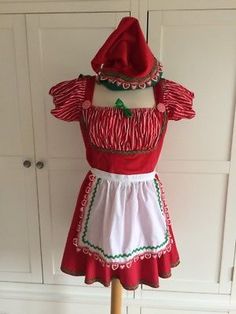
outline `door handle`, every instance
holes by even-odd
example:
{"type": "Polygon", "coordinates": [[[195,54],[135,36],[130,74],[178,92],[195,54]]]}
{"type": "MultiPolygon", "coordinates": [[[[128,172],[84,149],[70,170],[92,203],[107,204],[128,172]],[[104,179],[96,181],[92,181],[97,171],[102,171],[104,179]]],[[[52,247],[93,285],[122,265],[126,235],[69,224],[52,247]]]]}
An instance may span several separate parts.
{"type": "Polygon", "coordinates": [[[31,161],[29,160],[24,160],[23,162],[23,166],[27,168],[31,167],[31,161]]]}
{"type": "Polygon", "coordinates": [[[38,169],[42,169],[44,167],[44,163],[42,161],[38,161],[36,164],[36,166],[38,169]]]}

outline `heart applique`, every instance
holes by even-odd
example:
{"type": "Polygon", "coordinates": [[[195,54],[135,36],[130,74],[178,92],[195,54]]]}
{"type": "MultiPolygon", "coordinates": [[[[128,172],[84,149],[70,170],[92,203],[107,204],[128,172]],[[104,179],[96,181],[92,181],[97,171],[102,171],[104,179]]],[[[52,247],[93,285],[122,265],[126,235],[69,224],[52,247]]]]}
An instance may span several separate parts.
{"type": "MultiPolygon", "coordinates": [[[[85,193],[89,193],[91,189],[90,187],[86,187],[85,192],[85,193]]],[[[88,196],[83,196],[86,197],[88,196]]]]}
{"type": "Polygon", "coordinates": [[[118,269],[119,265],[120,264],[112,264],[111,268],[112,266],[112,270],[114,270],[118,269]]]}
{"type": "Polygon", "coordinates": [[[138,261],[139,260],[139,256],[135,256],[137,257],[134,257],[134,262],[138,261]]]}
{"type": "Polygon", "coordinates": [[[167,247],[167,252],[170,252],[171,250],[171,246],[167,247]]]}
{"type": "Polygon", "coordinates": [[[162,256],[163,252],[161,251],[162,252],[158,252],[158,257],[160,258],[162,256]]]}
{"type": "Polygon", "coordinates": [[[145,256],[146,259],[150,259],[151,258],[151,254],[150,253],[146,253],[145,256]]]}
{"type": "Polygon", "coordinates": [[[77,238],[73,238],[73,243],[76,247],[77,245],[78,239],[77,238]]]}
{"type": "Polygon", "coordinates": [[[80,203],[84,206],[85,206],[87,202],[87,200],[84,200],[80,203]]]}
{"type": "Polygon", "coordinates": [[[142,89],[146,88],[146,83],[143,83],[138,85],[140,89],[142,89]]]}
{"type": "Polygon", "coordinates": [[[130,88],[130,84],[128,83],[123,83],[122,85],[124,89],[129,89],[130,88]]]}
{"type": "Polygon", "coordinates": [[[90,251],[86,248],[83,248],[83,253],[88,254],[89,252],[90,251]]]}
{"type": "Polygon", "coordinates": [[[92,174],[90,174],[89,177],[90,180],[93,181],[95,180],[96,176],[92,174]]]}
{"type": "Polygon", "coordinates": [[[137,84],[131,84],[131,89],[134,90],[137,88],[137,84]]]}

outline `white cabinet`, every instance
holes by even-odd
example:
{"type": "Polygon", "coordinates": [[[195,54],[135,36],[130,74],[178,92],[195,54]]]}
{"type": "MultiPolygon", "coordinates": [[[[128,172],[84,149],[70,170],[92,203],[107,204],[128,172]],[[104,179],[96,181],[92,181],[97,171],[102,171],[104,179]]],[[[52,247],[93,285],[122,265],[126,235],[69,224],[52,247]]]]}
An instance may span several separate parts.
{"type": "Polygon", "coordinates": [[[78,124],[70,124],[57,121],[49,112],[53,106],[51,98],[48,94],[49,88],[58,81],[75,77],[81,73],[87,73],[91,71],[89,62],[101,44],[117,25],[121,18],[130,13],[113,13],[18,15],[2,15],[0,22],[1,53],[0,64],[1,85],[0,90],[1,128],[0,165],[1,172],[0,181],[1,205],[0,218],[0,247],[1,251],[0,264],[0,277],[1,281],[59,283],[83,283],[83,278],[74,278],[64,274],[60,270],[60,263],[65,242],[81,181],[88,167],[86,162],[84,149],[78,124]],[[43,163],[41,170],[35,166],[38,161],[43,163]]]}
{"type": "MultiPolygon", "coordinates": [[[[79,288],[85,294],[111,292],[98,283],[89,286],[84,284],[84,278],[66,275],[60,271],[60,264],[67,235],[81,182],[88,168],[78,122],[69,123],[57,120],[49,113],[53,107],[52,100],[48,93],[50,87],[60,81],[73,78],[81,74],[93,74],[90,62],[95,53],[123,16],[131,14],[126,1],[116,3],[118,10],[102,9],[103,1],[98,1],[99,12],[43,13],[37,13],[37,6],[33,13],[0,15],[0,170],[0,282],[41,283],[51,287],[50,294],[61,292],[58,287],[79,288]],[[23,166],[24,161],[31,161],[31,167],[23,166]],[[36,166],[36,162],[44,162],[42,168],[36,166]]],[[[191,295],[212,296],[211,305],[220,297],[227,305],[232,289],[232,269],[234,263],[236,214],[234,209],[236,182],[236,142],[235,115],[236,63],[236,10],[198,10],[178,10],[186,6],[179,8],[168,3],[166,11],[160,1],[142,1],[134,0],[131,7],[142,17],[141,24],[147,26],[149,43],[154,53],[164,64],[164,77],[179,82],[195,92],[195,107],[197,114],[195,119],[169,123],[168,130],[158,169],[165,188],[173,227],[182,263],[172,271],[172,278],[160,280],[160,289],[155,289],[142,285],[135,293],[134,309],[130,308],[128,312],[175,314],[180,313],[193,314],[191,309],[178,309],[177,295],[187,299],[191,295]],[[156,300],[158,295],[161,301],[169,297],[176,309],[162,308],[160,302],[157,309],[148,299],[156,300]]],[[[217,306],[206,308],[199,306],[199,314],[217,312],[217,306]]],[[[2,310],[15,313],[4,300],[2,310]]],[[[85,301],[79,311],[92,310],[85,301]]],[[[107,305],[100,303],[101,310],[108,311],[107,305]]],[[[76,312],[76,307],[71,307],[71,313],[76,312]]],[[[71,2],[67,7],[73,11],[71,2]]],[[[223,306],[222,313],[228,312],[223,306]]]]}
{"type": "Polygon", "coordinates": [[[29,77],[27,59],[27,50],[25,22],[23,15],[7,15],[1,16],[0,23],[0,96],[0,201],[0,280],[5,281],[42,282],[41,258],[40,249],[36,175],[33,133],[33,128],[29,82],[29,77]],[[22,165],[26,160],[26,166],[22,165]]]}
{"type": "Polygon", "coordinates": [[[197,114],[195,120],[169,124],[169,129],[163,151],[160,169],[167,188],[167,195],[172,212],[173,223],[182,258],[182,263],[174,272],[173,280],[162,282],[162,288],[180,291],[187,291],[221,293],[230,293],[232,281],[231,272],[233,265],[235,238],[235,228],[232,223],[236,220],[234,206],[236,199],[232,189],[235,184],[235,174],[236,153],[235,149],[236,133],[234,128],[235,112],[236,70],[236,11],[232,10],[181,11],[149,11],[149,43],[153,51],[157,53],[164,65],[164,77],[180,82],[195,92],[195,107],[197,114]]]}
{"type": "MultiPolygon", "coordinates": [[[[78,284],[83,283],[84,278],[69,276],[60,271],[60,264],[65,243],[81,182],[88,169],[79,124],[60,121],[54,118],[49,111],[53,108],[52,99],[48,94],[49,89],[53,84],[66,79],[71,79],[82,73],[92,73],[90,61],[106,38],[117,25],[121,17],[129,13],[120,13],[61,14],[27,15],[27,23],[32,97],[35,125],[35,134],[36,156],[46,159],[47,163],[46,171],[38,176],[38,190],[42,235],[42,247],[44,271],[44,279],[46,283],[73,283],[78,284]]],[[[101,286],[101,284],[94,284],[94,286],[101,286]]]]}

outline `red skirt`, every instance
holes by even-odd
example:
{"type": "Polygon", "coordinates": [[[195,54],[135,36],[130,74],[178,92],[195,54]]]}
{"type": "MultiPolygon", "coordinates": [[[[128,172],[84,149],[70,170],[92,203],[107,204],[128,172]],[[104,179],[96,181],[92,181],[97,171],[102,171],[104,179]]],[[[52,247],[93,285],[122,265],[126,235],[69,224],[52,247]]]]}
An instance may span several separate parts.
{"type": "Polygon", "coordinates": [[[154,177],[160,189],[160,197],[162,204],[164,214],[168,225],[169,243],[162,249],[158,251],[146,251],[135,255],[128,262],[124,263],[108,262],[99,252],[95,252],[89,247],[79,245],[78,240],[78,234],[86,218],[84,213],[93,187],[96,176],[89,170],[81,186],[78,196],[71,224],[68,234],[61,265],[61,271],[74,276],[85,276],[84,283],[91,284],[95,282],[99,282],[108,288],[113,278],[118,278],[124,289],[131,290],[138,288],[139,284],[145,284],[151,287],[159,288],[159,277],[163,278],[167,278],[171,276],[171,268],[176,266],[180,263],[179,256],[176,245],[171,225],[162,185],[157,175],[154,177]]]}

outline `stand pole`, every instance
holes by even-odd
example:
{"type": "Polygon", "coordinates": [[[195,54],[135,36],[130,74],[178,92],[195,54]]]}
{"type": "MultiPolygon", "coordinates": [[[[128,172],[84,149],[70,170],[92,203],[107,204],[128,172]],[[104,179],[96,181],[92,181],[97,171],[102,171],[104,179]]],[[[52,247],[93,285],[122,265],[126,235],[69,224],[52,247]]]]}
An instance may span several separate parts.
{"type": "Polygon", "coordinates": [[[120,283],[119,279],[112,279],[111,296],[111,314],[121,314],[121,310],[122,296],[122,286],[120,283]]]}

